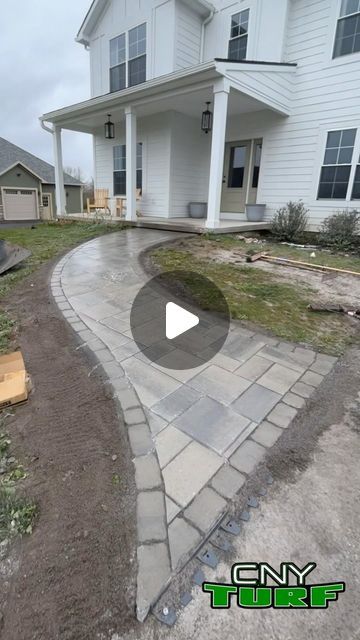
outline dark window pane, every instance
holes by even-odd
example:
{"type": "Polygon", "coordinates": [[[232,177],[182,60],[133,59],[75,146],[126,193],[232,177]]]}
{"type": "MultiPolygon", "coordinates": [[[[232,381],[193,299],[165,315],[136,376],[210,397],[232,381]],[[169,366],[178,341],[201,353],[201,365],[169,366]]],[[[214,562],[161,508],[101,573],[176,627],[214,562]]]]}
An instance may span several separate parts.
{"type": "Polygon", "coordinates": [[[126,195],[126,172],[124,171],[115,171],[114,174],[114,194],[115,196],[120,195],[126,195]]]}
{"type": "Polygon", "coordinates": [[[253,173],[252,188],[258,188],[259,178],[260,167],[255,165],[253,173]]]}
{"type": "Polygon", "coordinates": [[[137,85],[146,81],[146,56],[142,56],[142,57],[129,61],[129,76],[128,81],[130,87],[137,85]]]}
{"type": "Polygon", "coordinates": [[[358,17],[354,16],[346,19],[342,21],[342,37],[353,36],[354,36],[356,32],[357,22],[357,18],[358,17]]]}
{"type": "Polygon", "coordinates": [[[243,36],[230,41],[229,46],[229,59],[238,60],[242,60],[246,58],[247,50],[247,44],[248,36],[243,36]]]}
{"type": "Polygon", "coordinates": [[[332,195],[332,191],[333,185],[332,183],[320,183],[318,197],[320,199],[331,199],[332,195]]]}
{"type": "Polygon", "coordinates": [[[342,0],[341,11],[340,15],[343,16],[358,12],[360,9],[360,4],[359,0],[342,0]]]}
{"type": "Polygon", "coordinates": [[[349,130],[344,130],[342,133],[341,146],[346,147],[350,147],[354,146],[356,135],[356,129],[351,129],[349,130]]]}
{"type": "Polygon", "coordinates": [[[335,148],[340,146],[341,136],[342,131],[331,131],[333,132],[329,132],[328,137],[327,144],[327,148],[335,148]]]}
{"type": "Polygon", "coordinates": [[[360,180],[354,183],[354,186],[352,195],[352,199],[360,199],[360,180]]]}
{"type": "Polygon", "coordinates": [[[142,169],[142,143],[138,143],[137,146],[137,169],[142,169]]]}
{"type": "Polygon", "coordinates": [[[244,168],[245,164],[246,151],[246,147],[234,147],[232,150],[231,160],[231,164],[233,168],[244,168]]]}
{"type": "Polygon", "coordinates": [[[136,188],[138,189],[142,189],[142,170],[140,169],[141,170],[137,170],[136,177],[136,188]]]}
{"type": "Polygon", "coordinates": [[[243,187],[244,175],[244,168],[234,168],[231,173],[229,177],[229,185],[228,183],[229,188],[241,188],[243,187]]]}
{"type": "Polygon", "coordinates": [[[335,179],[338,182],[348,182],[350,177],[351,167],[352,166],[340,166],[336,168],[336,172],[335,179]]]}
{"type": "Polygon", "coordinates": [[[333,182],[335,179],[336,166],[332,166],[330,167],[324,167],[322,168],[320,181],[323,182],[333,182]]]}
{"type": "Polygon", "coordinates": [[[126,145],[118,145],[113,148],[114,164],[114,171],[126,171],[126,145]]]}
{"type": "Polygon", "coordinates": [[[137,57],[146,53],[146,23],[129,31],[129,59],[137,57]]]}
{"type": "Polygon", "coordinates": [[[110,66],[112,67],[120,64],[126,61],[126,44],[125,33],[115,38],[110,41],[110,66]]]}
{"type": "Polygon", "coordinates": [[[332,199],[346,199],[348,184],[349,183],[335,183],[334,186],[332,199]]]}
{"type": "Polygon", "coordinates": [[[338,156],[338,149],[331,149],[326,151],[325,155],[324,164],[328,165],[337,164],[338,156]]]}
{"type": "Polygon", "coordinates": [[[338,161],[338,164],[348,164],[352,162],[353,153],[353,149],[352,147],[350,148],[345,148],[340,150],[338,161]]]}
{"type": "Polygon", "coordinates": [[[110,69],[110,92],[118,91],[126,88],[126,70],[125,63],[114,68],[110,69]]]}

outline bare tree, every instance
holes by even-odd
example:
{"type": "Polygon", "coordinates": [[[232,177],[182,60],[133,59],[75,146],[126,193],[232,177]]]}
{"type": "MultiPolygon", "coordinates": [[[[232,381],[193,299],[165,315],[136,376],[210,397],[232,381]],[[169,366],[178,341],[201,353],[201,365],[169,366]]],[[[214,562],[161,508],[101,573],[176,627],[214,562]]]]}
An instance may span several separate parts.
{"type": "Polygon", "coordinates": [[[64,172],[71,176],[77,180],[83,183],[86,183],[86,178],[83,172],[80,167],[75,168],[69,166],[64,168],[64,172]]]}

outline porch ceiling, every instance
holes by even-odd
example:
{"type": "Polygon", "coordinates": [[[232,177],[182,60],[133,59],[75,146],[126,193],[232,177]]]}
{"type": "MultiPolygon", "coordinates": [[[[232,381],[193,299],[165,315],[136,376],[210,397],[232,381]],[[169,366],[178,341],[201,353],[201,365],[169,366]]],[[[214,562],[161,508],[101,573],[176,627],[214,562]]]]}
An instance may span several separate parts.
{"type": "Polygon", "coordinates": [[[229,100],[228,112],[230,116],[269,108],[284,115],[289,114],[290,75],[295,69],[262,63],[249,64],[214,61],[157,78],[140,85],[122,91],[101,96],[44,115],[39,119],[44,122],[50,122],[66,129],[88,133],[92,133],[104,124],[107,114],[111,113],[112,118],[116,123],[123,120],[126,108],[130,105],[136,108],[137,116],[142,117],[173,110],[180,112],[192,117],[200,117],[206,101],[213,101],[213,86],[215,81],[222,78],[227,80],[231,88],[229,100]]]}

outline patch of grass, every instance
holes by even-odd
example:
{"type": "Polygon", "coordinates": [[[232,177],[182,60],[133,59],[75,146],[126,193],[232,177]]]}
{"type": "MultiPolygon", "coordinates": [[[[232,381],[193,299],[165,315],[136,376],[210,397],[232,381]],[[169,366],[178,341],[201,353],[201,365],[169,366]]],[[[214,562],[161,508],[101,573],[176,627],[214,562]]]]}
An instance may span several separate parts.
{"type": "MultiPolygon", "coordinates": [[[[31,256],[16,268],[0,276],[0,302],[19,282],[32,273],[42,264],[77,244],[107,233],[119,230],[121,226],[116,227],[105,223],[66,221],[46,223],[34,226],[34,228],[25,228],[5,229],[1,231],[0,238],[28,249],[32,252],[31,256]]],[[[9,348],[14,323],[4,311],[0,310],[0,353],[6,352],[9,348]]]]}
{"type": "Polygon", "coordinates": [[[0,487],[0,542],[18,535],[22,536],[31,534],[33,529],[33,525],[37,514],[37,508],[35,504],[23,497],[18,497],[12,489],[0,487]]]}
{"type": "Polygon", "coordinates": [[[268,240],[265,244],[251,243],[246,243],[245,241],[237,239],[236,236],[216,235],[209,234],[206,239],[211,242],[215,242],[218,247],[226,249],[238,249],[242,251],[246,254],[250,250],[256,253],[267,252],[276,257],[281,257],[319,265],[349,270],[360,273],[360,257],[357,255],[351,255],[323,250],[320,247],[316,249],[302,249],[285,245],[268,240]],[[310,256],[314,251],[316,255],[315,259],[310,256]]]}
{"type": "MultiPolygon", "coordinates": [[[[270,274],[261,270],[230,264],[220,264],[197,258],[190,251],[167,248],[161,248],[152,252],[152,258],[157,265],[166,270],[184,270],[184,265],[191,264],[192,270],[209,278],[221,289],[227,300],[233,318],[254,323],[261,328],[268,330],[283,340],[306,343],[319,350],[332,354],[340,354],[353,339],[348,327],[347,320],[341,316],[334,315],[326,317],[311,313],[306,307],[316,298],[316,294],[310,287],[280,283],[270,274]]],[[[206,298],[206,294],[195,279],[186,283],[190,293],[202,309],[216,310],[216,302],[206,298]]]]}

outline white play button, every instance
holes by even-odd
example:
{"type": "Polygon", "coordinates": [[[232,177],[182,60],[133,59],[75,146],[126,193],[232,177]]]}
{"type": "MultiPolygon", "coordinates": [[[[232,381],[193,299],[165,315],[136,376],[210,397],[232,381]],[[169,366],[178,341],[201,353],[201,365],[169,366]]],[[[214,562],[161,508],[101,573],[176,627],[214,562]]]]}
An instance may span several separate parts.
{"type": "Polygon", "coordinates": [[[168,303],[166,306],[166,335],[167,339],[172,340],[185,333],[198,325],[200,321],[199,317],[187,311],[183,308],[174,303],[168,303]]]}

